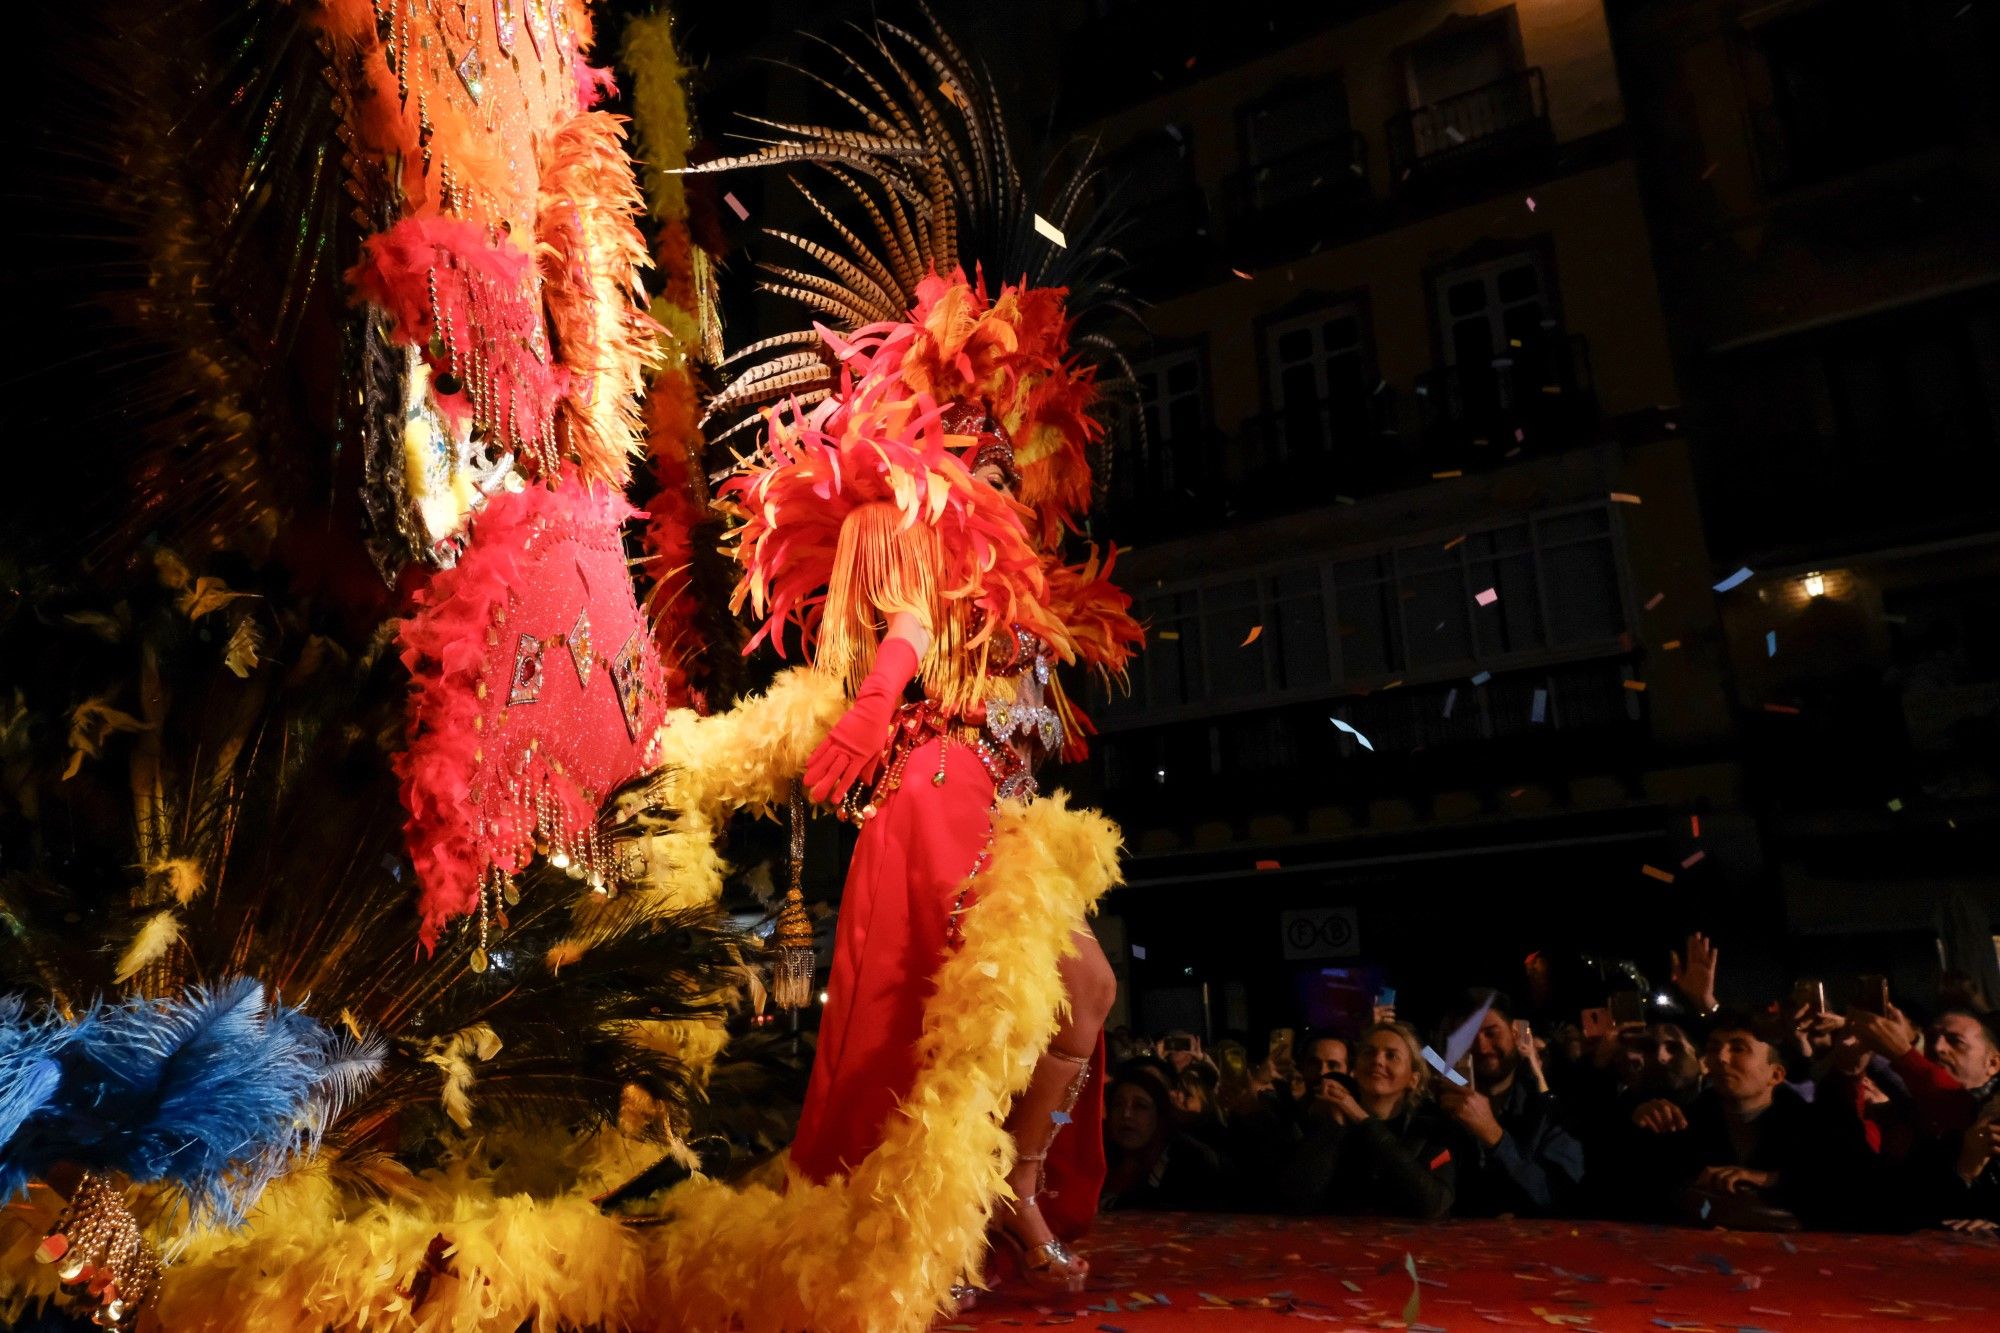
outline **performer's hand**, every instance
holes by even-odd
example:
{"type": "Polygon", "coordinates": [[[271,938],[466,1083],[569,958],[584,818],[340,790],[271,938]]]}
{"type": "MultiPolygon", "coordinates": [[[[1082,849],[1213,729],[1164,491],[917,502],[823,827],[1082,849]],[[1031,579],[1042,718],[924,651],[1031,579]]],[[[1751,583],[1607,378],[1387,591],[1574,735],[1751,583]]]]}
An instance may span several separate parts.
{"type": "Polygon", "coordinates": [[[905,638],[892,636],[882,643],[874,668],[858,692],[854,703],[808,760],[803,780],[808,794],[815,802],[837,803],[858,779],[869,777],[880,767],[901,693],[918,668],[918,649],[905,638]]]}

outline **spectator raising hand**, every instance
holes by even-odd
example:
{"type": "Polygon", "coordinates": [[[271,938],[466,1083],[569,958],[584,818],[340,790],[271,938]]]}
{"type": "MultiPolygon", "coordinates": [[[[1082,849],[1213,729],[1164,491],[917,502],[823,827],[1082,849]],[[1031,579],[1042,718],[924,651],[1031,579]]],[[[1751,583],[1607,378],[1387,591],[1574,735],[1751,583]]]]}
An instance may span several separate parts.
{"type": "Polygon", "coordinates": [[[1847,1016],[1846,1022],[1859,1044],[1871,1052],[1893,1062],[1906,1056],[1917,1047],[1919,1035],[1915,1027],[1893,1003],[1885,1004],[1885,1013],[1880,1015],[1858,1010],[1847,1016]]]}
{"type": "Polygon", "coordinates": [[[1704,933],[1689,934],[1685,943],[1685,953],[1675,952],[1670,955],[1672,961],[1671,978],[1674,986],[1704,1015],[1717,1009],[1716,980],[1719,963],[1719,951],[1704,933]]]}

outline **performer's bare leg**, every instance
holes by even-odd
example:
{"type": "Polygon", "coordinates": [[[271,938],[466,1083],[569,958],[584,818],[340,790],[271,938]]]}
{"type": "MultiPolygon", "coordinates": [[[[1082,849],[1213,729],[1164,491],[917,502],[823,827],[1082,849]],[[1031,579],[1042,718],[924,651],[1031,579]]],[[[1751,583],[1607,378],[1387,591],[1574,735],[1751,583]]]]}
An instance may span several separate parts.
{"type": "Polygon", "coordinates": [[[1046,1054],[1038,1061],[1029,1084],[1012,1106],[1005,1128],[1015,1137],[1017,1160],[1008,1180],[1020,1202],[1001,1206],[1000,1225],[1020,1245],[1030,1277],[1049,1285],[1078,1290],[1089,1266],[1066,1252],[1052,1255],[1042,1248],[1055,1240],[1035,1200],[1041,1184],[1043,1160],[1060,1126],[1054,1114],[1071,1110],[1081,1092],[1096,1045],[1116,995],[1116,978],[1095,937],[1086,930],[1073,934],[1078,952],[1061,960],[1059,971],[1070,1003],[1046,1054]]]}

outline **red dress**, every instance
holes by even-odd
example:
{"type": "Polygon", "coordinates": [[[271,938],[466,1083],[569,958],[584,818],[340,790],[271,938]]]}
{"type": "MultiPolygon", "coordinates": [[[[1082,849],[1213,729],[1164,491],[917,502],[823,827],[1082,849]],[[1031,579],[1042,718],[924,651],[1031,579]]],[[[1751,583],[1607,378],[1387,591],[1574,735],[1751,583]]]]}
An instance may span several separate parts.
{"type": "MultiPolygon", "coordinates": [[[[846,878],[816,1056],[791,1160],[804,1177],[818,1182],[853,1168],[880,1142],[885,1125],[916,1079],[915,1053],[935,975],[951,944],[952,911],[989,838],[996,783],[972,748],[934,737],[909,753],[908,780],[880,801],[876,816],[862,826],[846,878]],[[944,783],[935,784],[940,746],[947,747],[944,783]]],[[[1074,1239],[1093,1219],[1105,1169],[1101,1132],[1103,1044],[1099,1041],[1090,1085],[1050,1149],[1042,1211],[1057,1235],[1074,1239]]]]}

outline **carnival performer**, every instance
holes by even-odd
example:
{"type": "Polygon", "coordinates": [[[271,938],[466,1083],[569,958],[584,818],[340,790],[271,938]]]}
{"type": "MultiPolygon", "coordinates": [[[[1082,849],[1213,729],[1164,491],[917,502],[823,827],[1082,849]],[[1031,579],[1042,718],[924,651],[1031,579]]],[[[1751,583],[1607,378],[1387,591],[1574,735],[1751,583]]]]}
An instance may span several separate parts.
{"type": "MultiPolygon", "coordinates": [[[[992,805],[1034,793],[1036,768],[1061,747],[1063,721],[1052,700],[1052,650],[1032,630],[1010,626],[989,649],[986,698],[956,708],[935,697],[903,701],[925,658],[963,650],[937,640],[928,614],[870,579],[860,541],[843,544],[834,572],[887,628],[851,708],[813,757],[803,779],[813,800],[837,805],[861,825],[845,890],[819,1050],[791,1161],[810,1178],[823,1178],[854,1164],[871,1146],[914,1075],[913,1058],[930,977],[951,940],[990,841],[992,805]]],[[[1069,1010],[1006,1120],[1017,1149],[1009,1184],[1017,1198],[1003,1210],[994,1234],[1030,1281],[1059,1290],[1081,1290],[1089,1265],[1057,1237],[1040,1204],[1051,1145],[1076,1116],[1080,1097],[1100,1062],[1100,1033],[1115,996],[1115,977],[1093,933],[1079,929],[1061,966],[1069,1010]]],[[[1093,1204],[1102,1175],[1099,1101],[1095,1098],[1059,1175],[1071,1197],[1093,1204]]],[[[1010,495],[1018,481],[1010,444],[987,430],[973,458],[975,480],[1010,495]]],[[[940,662],[933,674],[951,677],[965,668],[940,662]]],[[[873,519],[854,520],[858,535],[873,519]]]]}
{"type": "MultiPolygon", "coordinates": [[[[1069,703],[1056,667],[1077,663],[1116,683],[1143,636],[1096,548],[1068,563],[1062,549],[1081,534],[1093,491],[1092,451],[1105,435],[1093,412],[1130,397],[1131,375],[1110,334],[1128,316],[1110,224],[1084,207],[1093,173],[1087,151],[1042,182],[1051,197],[1038,208],[1022,183],[990,81],[931,18],[925,38],[881,21],[842,59],[860,82],[840,98],[864,118],[862,130],[759,124],[757,151],[704,164],[699,171],[819,164],[834,190],[827,200],[792,178],[825,233],[766,232],[814,267],[766,263],[764,288],[811,310],[810,325],[755,342],[728,359],[738,370],[708,408],[711,447],[728,447],[735,475],[720,490],[743,572],[734,603],[762,623],[749,647],[797,636],[817,670],[843,683],[852,704],[808,762],[803,787],[860,828],[845,885],[815,1065],[791,1159],[796,1174],[816,1183],[854,1170],[878,1143],[917,1079],[926,1001],[980,887],[999,803],[1033,798],[1038,767],[1051,757],[1082,758],[1089,724],[1069,703]],[[931,72],[939,97],[904,71],[910,58],[931,72]]],[[[1115,974],[1080,917],[1059,966],[1065,999],[1051,1039],[1005,1118],[1015,1149],[1010,1198],[995,1201],[992,1238],[1022,1275],[1052,1290],[1080,1291],[1089,1266],[1066,1244],[1090,1224],[1103,1171],[1100,1031],[1115,997],[1115,974]]]]}

